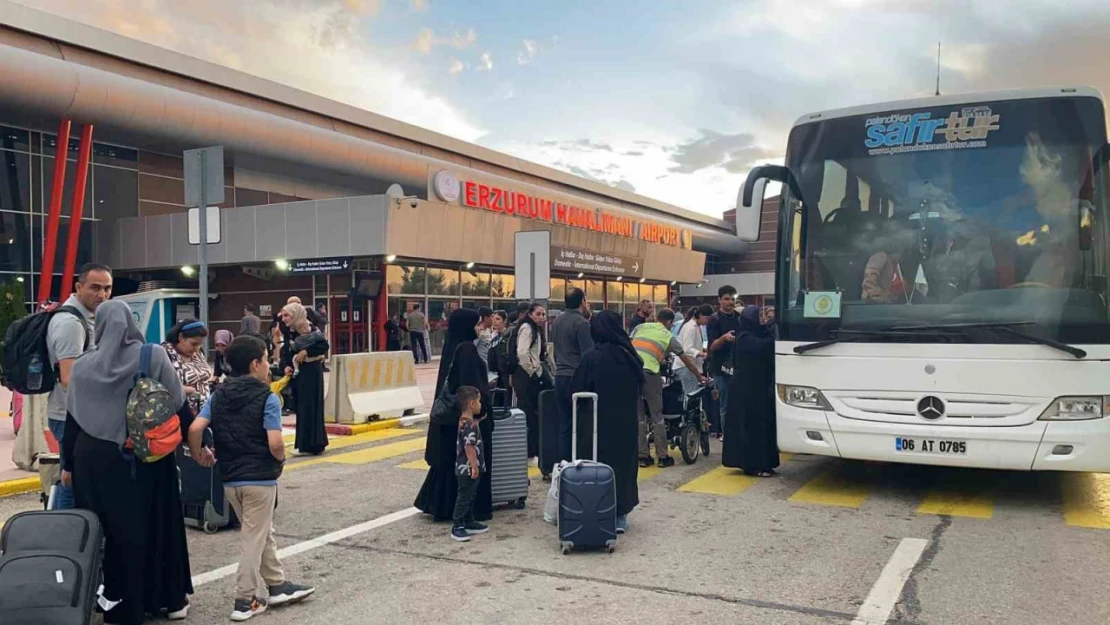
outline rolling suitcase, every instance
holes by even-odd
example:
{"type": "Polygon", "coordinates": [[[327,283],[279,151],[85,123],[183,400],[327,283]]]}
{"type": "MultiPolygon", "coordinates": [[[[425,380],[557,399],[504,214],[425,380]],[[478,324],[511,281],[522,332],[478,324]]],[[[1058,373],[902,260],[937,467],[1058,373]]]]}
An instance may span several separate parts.
{"type": "MultiPolygon", "coordinates": [[[[185,524],[192,527],[201,529],[208,533],[213,533],[236,522],[231,506],[224,496],[223,484],[217,467],[207,468],[198,465],[192,458],[186,445],[180,445],[177,451],[177,457],[181,497],[185,524]]],[[[206,446],[212,446],[211,429],[206,429],[203,440],[206,446]]]]}
{"type": "Polygon", "coordinates": [[[610,553],[614,550],[617,539],[616,523],[617,507],[615,477],[611,467],[598,461],[598,413],[596,393],[574,393],[572,400],[572,462],[560,471],[558,489],[558,529],[560,545],[564,556],[574,548],[606,548],[610,553]],[[580,460],[577,456],[578,407],[581,399],[591,401],[593,408],[593,460],[580,460]]]}
{"type": "Polygon", "coordinates": [[[494,427],[490,443],[491,455],[491,479],[492,500],[494,504],[510,504],[523,510],[527,498],[529,486],[527,448],[527,421],[524,411],[508,406],[508,393],[502,389],[490,390],[491,412],[494,427]]]}
{"type": "Polygon", "coordinates": [[[90,620],[97,598],[97,589],[100,582],[102,530],[96,514],[86,510],[33,511],[16,514],[7,521],[0,538],[0,622],[24,625],[86,625],[90,620]]]}
{"type": "Polygon", "coordinates": [[[539,442],[539,467],[544,480],[550,480],[553,468],[560,461],[559,418],[557,396],[553,389],[540,391],[538,404],[540,431],[539,442]]]}

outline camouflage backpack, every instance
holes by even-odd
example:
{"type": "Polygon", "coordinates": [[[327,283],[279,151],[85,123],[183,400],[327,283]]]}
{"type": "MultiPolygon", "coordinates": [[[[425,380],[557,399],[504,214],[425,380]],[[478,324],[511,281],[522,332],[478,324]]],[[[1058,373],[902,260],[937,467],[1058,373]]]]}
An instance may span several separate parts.
{"type": "Polygon", "coordinates": [[[174,405],[172,394],[158,381],[150,377],[151,360],[153,345],[145,344],[141,347],[140,367],[126,405],[127,440],[124,447],[131,450],[139,461],[150,463],[157,461],[174,452],[182,442],[180,422],[177,412],[180,406],[174,405]]]}

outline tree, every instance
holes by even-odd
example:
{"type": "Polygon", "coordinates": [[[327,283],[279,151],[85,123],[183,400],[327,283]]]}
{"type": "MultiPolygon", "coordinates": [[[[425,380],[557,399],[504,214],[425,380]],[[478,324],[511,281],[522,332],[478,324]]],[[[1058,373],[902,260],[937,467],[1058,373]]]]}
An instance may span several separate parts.
{"type": "Polygon", "coordinates": [[[9,326],[14,322],[27,314],[27,309],[24,300],[24,285],[15,280],[9,280],[0,285],[0,338],[5,335],[9,326]]]}

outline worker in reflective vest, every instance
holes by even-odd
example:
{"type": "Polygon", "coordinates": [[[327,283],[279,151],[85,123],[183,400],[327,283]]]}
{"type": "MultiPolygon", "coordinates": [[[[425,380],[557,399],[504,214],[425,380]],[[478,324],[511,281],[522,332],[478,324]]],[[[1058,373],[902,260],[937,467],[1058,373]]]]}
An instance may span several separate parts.
{"type": "Polygon", "coordinates": [[[657,463],[660,468],[672,466],[675,462],[669,455],[662,409],[663,399],[662,365],[668,352],[680,358],[686,367],[696,376],[700,383],[704,384],[708,381],[697,368],[693,360],[686,355],[680,343],[671,332],[675,319],[675,312],[669,309],[662,309],[657,315],[657,321],[642,323],[634,329],[630,338],[634,347],[644,363],[645,380],[643,390],[643,397],[638,407],[640,423],[639,442],[639,459],[641,467],[649,467],[652,463],[648,441],[649,433],[653,433],[657,463]]]}

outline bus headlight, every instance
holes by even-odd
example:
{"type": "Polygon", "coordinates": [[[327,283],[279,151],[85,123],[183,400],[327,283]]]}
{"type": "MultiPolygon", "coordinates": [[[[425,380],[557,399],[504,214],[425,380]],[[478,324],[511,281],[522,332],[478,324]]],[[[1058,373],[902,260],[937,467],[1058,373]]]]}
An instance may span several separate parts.
{"type": "Polygon", "coordinates": [[[1106,414],[1106,404],[1110,398],[1105,396],[1067,396],[1057,398],[1051,402],[1039,418],[1041,420],[1072,421],[1100,419],[1106,414]]]}
{"type": "Polygon", "coordinates": [[[819,390],[811,387],[778,384],[777,389],[780,400],[784,403],[791,406],[802,408],[820,410],[832,410],[831,406],[819,390]]]}

